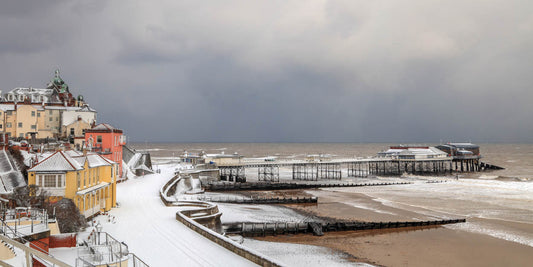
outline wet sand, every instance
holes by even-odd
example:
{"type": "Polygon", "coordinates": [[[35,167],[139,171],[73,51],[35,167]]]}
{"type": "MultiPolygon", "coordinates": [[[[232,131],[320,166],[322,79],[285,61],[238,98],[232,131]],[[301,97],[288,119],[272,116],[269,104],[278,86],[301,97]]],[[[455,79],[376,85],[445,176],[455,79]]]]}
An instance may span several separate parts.
{"type": "MultiPolygon", "coordinates": [[[[411,228],[342,232],[327,232],[323,237],[317,237],[310,234],[301,235],[266,237],[257,237],[258,240],[316,245],[330,248],[340,251],[352,256],[349,260],[383,266],[530,266],[533,261],[533,247],[528,246],[484,235],[440,227],[426,227],[424,228],[411,228]]],[[[434,219],[425,215],[414,212],[386,206],[374,201],[365,194],[336,192],[332,194],[328,192],[317,190],[312,193],[320,196],[318,205],[286,205],[286,206],[320,218],[327,217],[338,220],[381,221],[427,220],[434,219]],[[366,208],[360,208],[337,202],[348,197],[366,208]]],[[[533,231],[531,224],[517,224],[529,231],[533,231]]],[[[473,220],[484,220],[477,218],[473,220]]]]}

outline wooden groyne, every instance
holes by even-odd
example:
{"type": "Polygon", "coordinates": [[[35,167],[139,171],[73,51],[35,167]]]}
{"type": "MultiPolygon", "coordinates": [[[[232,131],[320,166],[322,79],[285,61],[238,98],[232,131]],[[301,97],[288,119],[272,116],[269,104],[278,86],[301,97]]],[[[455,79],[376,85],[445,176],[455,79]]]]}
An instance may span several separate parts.
{"type": "Polygon", "coordinates": [[[227,224],[222,225],[226,234],[238,234],[249,237],[254,236],[281,235],[288,234],[311,233],[315,235],[323,235],[324,232],[349,231],[355,231],[379,229],[387,229],[413,227],[418,227],[442,225],[466,222],[466,219],[454,219],[450,220],[415,221],[381,222],[335,222],[331,223],[311,222],[287,222],[265,223],[252,223],[246,222],[227,224]]]}
{"type": "Polygon", "coordinates": [[[319,188],[334,187],[352,187],[375,186],[402,185],[413,184],[410,182],[389,182],[385,183],[210,183],[203,186],[206,191],[238,191],[265,190],[278,190],[301,189],[319,188]]]}
{"type": "Polygon", "coordinates": [[[198,198],[198,200],[212,202],[228,203],[249,204],[288,204],[311,203],[318,203],[318,197],[250,197],[228,196],[218,196],[214,197],[204,196],[198,198]]]}

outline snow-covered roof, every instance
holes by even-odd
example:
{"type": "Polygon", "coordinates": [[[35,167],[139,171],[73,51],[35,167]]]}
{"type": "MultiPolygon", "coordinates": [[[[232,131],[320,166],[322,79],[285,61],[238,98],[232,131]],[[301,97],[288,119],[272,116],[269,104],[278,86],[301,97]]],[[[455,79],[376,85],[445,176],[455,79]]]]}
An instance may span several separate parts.
{"type": "Polygon", "coordinates": [[[8,111],[9,110],[14,111],[15,109],[15,105],[11,104],[0,104],[0,109],[4,111],[8,111]]]}
{"type": "Polygon", "coordinates": [[[68,150],[66,151],[63,152],[71,157],[83,156],[83,152],[75,150],[68,150]]]}
{"type": "Polygon", "coordinates": [[[114,130],[117,129],[109,124],[105,123],[101,123],[97,125],[90,130],[114,130]]]}
{"type": "Polygon", "coordinates": [[[111,160],[102,156],[101,157],[101,158],[110,164],[118,164],[118,163],[111,160]]]}
{"type": "Polygon", "coordinates": [[[0,153],[0,193],[12,192],[13,189],[20,186],[24,186],[26,184],[24,178],[20,172],[19,172],[17,167],[11,156],[10,156],[6,150],[1,150],[0,153]]]}
{"type": "Polygon", "coordinates": [[[96,190],[100,189],[109,185],[111,183],[104,182],[100,182],[100,183],[96,185],[83,190],[81,190],[76,192],[77,195],[83,195],[96,190]]]}
{"type": "Polygon", "coordinates": [[[77,161],[81,166],[84,166],[85,161],[88,160],[89,167],[92,168],[102,166],[109,166],[111,165],[105,158],[100,155],[96,154],[89,154],[85,156],[83,156],[73,157],[73,159],[77,161]]]}
{"type": "Polygon", "coordinates": [[[50,156],[41,161],[36,165],[32,168],[27,171],[43,172],[64,171],[70,171],[81,170],[84,168],[80,165],[78,161],[72,159],[73,158],[66,154],[62,151],[57,151],[50,156]]]}
{"type": "Polygon", "coordinates": [[[66,111],[85,112],[96,112],[96,110],[92,108],[87,105],[85,105],[81,107],[71,106],[45,106],[44,109],[49,110],[62,110],[66,111]]]}
{"type": "Polygon", "coordinates": [[[31,87],[27,88],[21,87],[17,87],[19,88],[15,88],[8,92],[8,94],[27,95],[42,95],[47,96],[52,95],[54,90],[52,89],[33,88],[31,87]]]}
{"type": "Polygon", "coordinates": [[[122,133],[122,130],[114,127],[109,124],[105,123],[101,123],[90,129],[86,130],[86,132],[109,132],[122,133]]]}
{"type": "Polygon", "coordinates": [[[385,151],[378,153],[380,155],[447,155],[446,153],[434,147],[429,147],[425,148],[417,147],[412,148],[408,147],[403,149],[394,147],[396,148],[391,148],[385,151]]]}
{"type": "Polygon", "coordinates": [[[49,156],[42,160],[35,166],[28,171],[42,172],[65,171],[84,170],[85,161],[88,161],[89,168],[92,168],[102,166],[110,166],[115,163],[109,161],[109,160],[98,154],[92,153],[85,155],[78,151],[72,150],[67,151],[58,151],[49,156]]]}

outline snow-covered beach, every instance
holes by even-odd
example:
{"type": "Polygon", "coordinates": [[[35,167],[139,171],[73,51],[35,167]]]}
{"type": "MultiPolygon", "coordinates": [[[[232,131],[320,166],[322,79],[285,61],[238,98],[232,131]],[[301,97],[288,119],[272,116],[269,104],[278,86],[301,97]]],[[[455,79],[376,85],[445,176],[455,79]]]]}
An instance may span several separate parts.
{"type": "MultiPolygon", "coordinates": [[[[322,237],[302,235],[241,239],[243,245],[289,266],[351,265],[355,264],[400,265],[407,263],[413,266],[466,263],[470,265],[499,264],[510,263],[519,266],[531,259],[532,243],[531,198],[533,188],[528,180],[502,179],[492,173],[478,177],[439,177],[417,176],[362,178],[342,178],[350,181],[369,182],[409,181],[414,184],[381,187],[337,188],[312,189],[293,193],[318,196],[318,205],[247,205],[217,203],[222,214],[221,221],[225,223],[244,221],[254,222],[277,221],[305,221],[317,216],[338,219],[377,221],[418,220],[441,219],[467,217],[467,223],[414,231],[410,229],[363,232],[349,232],[329,233],[322,237]],[[442,183],[426,183],[435,180],[446,181],[442,183]],[[482,253],[500,251],[482,257],[482,253]],[[420,255],[421,250],[429,250],[420,255]]],[[[172,176],[179,163],[168,155],[154,158],[161,172],[131,179],[118,185],[118,207],[109,212],[109,216],[98,216],[93,221],[102,223],[104,231],[125,242],[130,250],[151,266],[162,266],[178,262],[179,266],[246,266],[254,264],[209,241],[175,220],[176,207],[167,207],[160,201],[159,190],[172,176]],[[114,218],[108,223],[110,216],[114,218]]],[[[242,197],[242,192],[208,194],[242,197]]],[[[253,181],[255,176],[251,170],[249,177],[253,181]]],[[[292,194],[289,190],[282,194],[292,194]]]]}

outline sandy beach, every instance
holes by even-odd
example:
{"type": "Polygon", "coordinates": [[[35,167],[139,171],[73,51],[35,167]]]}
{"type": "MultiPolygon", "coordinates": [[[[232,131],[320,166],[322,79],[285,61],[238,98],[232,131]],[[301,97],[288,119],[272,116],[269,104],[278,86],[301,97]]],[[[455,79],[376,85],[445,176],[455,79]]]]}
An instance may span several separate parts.
{"type": "MultiPolygon", "coordinates": [[[[447,227],[438,227],[412,228],[350,232],[329,232],[320,238],[310,234],[267,237],[257,237],[258,240],[295,243],[327,247],[351,255],[347,259],[356,262],[364,262],[381,266],[529,266],[533,260],[533,247],[485,235],[459,230],[447,227]]],[[[311,190],[306,193],[320,196],[318,205],[285,205],[304,213],[320,217],[327,217],[340,220],[387,221],[418,220],[429,220],[434,218],[417,212],[386,206],[361,193],[334,192],[319,190],[311,190]],[[360,208],[341,203],[342,199],[349,199],[366,208],[360,208]]],[[[508,222],[500,222],[526,231],[533,232],[531,224],[508,222]]],[[[490,219],[471,218],[468,223],[482,221],[490,219]]]]}

